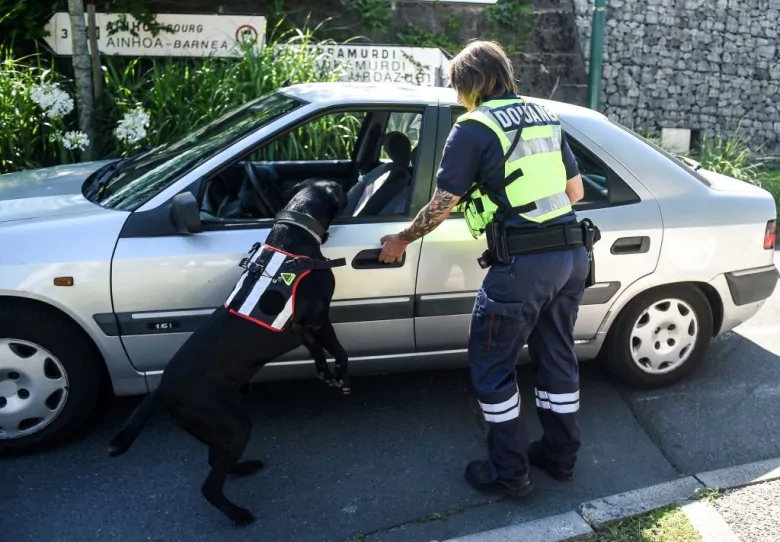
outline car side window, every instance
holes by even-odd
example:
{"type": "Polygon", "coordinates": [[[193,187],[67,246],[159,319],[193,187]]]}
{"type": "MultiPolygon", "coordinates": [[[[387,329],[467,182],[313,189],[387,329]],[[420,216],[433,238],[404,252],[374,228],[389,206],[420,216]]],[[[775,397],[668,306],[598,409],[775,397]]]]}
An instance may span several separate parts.
{"type": "MultiPolygon", "coordinates": [[[[420,140],[420,134],[422,118],[422,114],[417,112],[392,112],[389,116],[385,133],[394,132],[399,132],[405,134],[410,141],[412,149],[416,148],[420,140]]],[[[379,158],[383,161],[389,161],[390,158],[383,147],[379,158]]]]}
{"type": "Polygon", "coordinates": [[[609,184],[610,180],[609,169],[597,158],[582,145],[575,141],[567,134],[567,140],[577,163],[582,178],[584,191],[583,199],[578,202],[574,205],[574,209],[595,204],[609,204],[609,184]]]}
{"type": "MultiPolygon", "coordinates": [[[[423,109],[416,111],[351,110],[318,115],[267,140],[204,179],[200,191],[202,221],[213,223],[271,219],[284,204],[291,188],[299,182],[311,178],[326,178],[338,182],[349,195],[350,204],[339,219],[357,223],[374,221],[381,217],[398,217],[408,215],[416,179],[415,152],[417,145],[424,142],[423,109]],[[393,163],[385,148],[390,142],[383,137],[391,132],[398,132],[408,139],[412,153],[405,159],[403,150],[394,157],[400,163],[393,163]]],[[[396,137],[396,148],[403,149],[396,137]]]]}
{"type": "Polygon", "coordinates": [[[575,204],[574,208],[579,210],[594,209],[612,206],[637,203],[641,201],[639,197],[629,185],[594,153],[570,135],[566,134],[567,141],[577,162],[583,182],[584,198],[575,204]]]}

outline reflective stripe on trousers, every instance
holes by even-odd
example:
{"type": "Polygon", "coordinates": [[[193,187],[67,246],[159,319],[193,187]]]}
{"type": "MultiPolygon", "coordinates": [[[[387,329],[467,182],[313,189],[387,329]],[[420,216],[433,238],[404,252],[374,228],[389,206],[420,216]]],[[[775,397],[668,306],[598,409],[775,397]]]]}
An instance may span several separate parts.
{"type": "Polygon", "coordinates": [[[515,394],[505,401],[492,404],[479,401],[480,407],[487,422],[496,423],[506,422],[519,417],[520,413],[520,397],[519,390],[515,387],[515,394]]]}
{"type": "Polygon", "coordinates": [[[562,414],[573,413],[579,411],[579,391],[571,393],[562,393],[556,394],[534,388],[537,407],[544,410],[549,410],[556,413],[562,414]]]}

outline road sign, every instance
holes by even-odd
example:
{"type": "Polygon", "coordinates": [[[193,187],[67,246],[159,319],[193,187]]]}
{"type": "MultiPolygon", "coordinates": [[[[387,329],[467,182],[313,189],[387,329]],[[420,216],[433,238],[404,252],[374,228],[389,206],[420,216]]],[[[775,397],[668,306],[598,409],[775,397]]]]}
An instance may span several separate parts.
{"type": "MultiPolygon", "coordinates": [[[[160,31],[155,37],[147,26],[127,15],[127,23],[138,34],[134,37],[129,30],[122,30],[110,36],[106,25],[118,20],[120,15],[115,13],[96,13],[98,48],[101,53],[110,55],[133,56],[171,56],[202,57],[209,56],[226,57],[234,55],[240,42],[265,46],[266,18],[262,16],[169,14],[156,14],[157,24],[170,26],[171,32],[160,31]]],[[[72,41],[69,13],[57,12],[46,25],[49,35],[45,39],[56,55],[72,56],[72,41]]]]}
{"type": "Polygon", "coordinates": [[[322,54],[319,65],[328,69],[334,69],[340,65],[346,68],[346,73],[342,79],[346,81],[373,82],[411,83],[426,86],[439,86],[446,87],[448,83],[448,70],[449,60],[443,51],[437,48],[366,44],[340,44],[323,46],[309,46],[322,54]]]}

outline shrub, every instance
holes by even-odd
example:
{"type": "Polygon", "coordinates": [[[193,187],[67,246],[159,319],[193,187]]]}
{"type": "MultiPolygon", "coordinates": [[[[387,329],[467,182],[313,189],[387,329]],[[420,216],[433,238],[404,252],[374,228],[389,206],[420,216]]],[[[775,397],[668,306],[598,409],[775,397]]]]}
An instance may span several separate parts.
{"type": "Polygon", "coordinates": [[[760,170],[760,160],[751,157],[750,147],[735,134],[725,138],[719,135],[714,137],[703,137],[698,160],[703,168],[741,180],[753,183],[757,180],[760,170]]]}
{"type": "Polygon", "coordinates": [[[43,60],[40,56],[36,56],[14,59],[6,48],[0,51],[0,173],[45,165],[51,165],[68,159],[63,146],[51,137],[64,132],[64,121],[62,115],[48,116],[34,100],[36,96],[35,89],[44,85],[50,88],[64,83],[63,79],[49,66],[44,65],[43,60]]]}

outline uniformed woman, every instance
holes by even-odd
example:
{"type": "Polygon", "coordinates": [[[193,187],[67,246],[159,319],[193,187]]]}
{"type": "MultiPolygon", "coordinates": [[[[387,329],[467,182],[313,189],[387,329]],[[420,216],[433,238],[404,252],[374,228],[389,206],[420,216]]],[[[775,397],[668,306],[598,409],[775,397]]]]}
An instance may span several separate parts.
{"type": "Polygon", "coordinates": [[[408,227],[396,234],[383,237],[380,261],[388,263],[400,260],[407,246],[436,228],[461,201],[467,225],[474,238],[486,234],[488,248],[479,263],[489,269],[475,300],[469,335],[470,372],[481,409],[489,427],[487,460],[474,460],[465,468],[468,482],[481,491],[499,491],[511,497],[525,497],[534,489],[529,472],[529,461],[560,481],[571,478],[581,440],[577,417],[579,406],[579,372],[574,350],[573,329],[590,270],[585,230],[577,220],[571,205],[583,197],[583,185],[575,159],[567,143],[558,118],[549,110],[518,96],[510,60],[497,43],[473,41],[450,62],[450,81],[467,112],[457,120],[447,139],[437,177],[437,188],[432,198],[408,227]],[[525,344],[537,368],[534,389],[536,409],[544,432],[540,440],[531,444],[520,411],[520,398],[516,378],[516,362],[525,344]]]}

